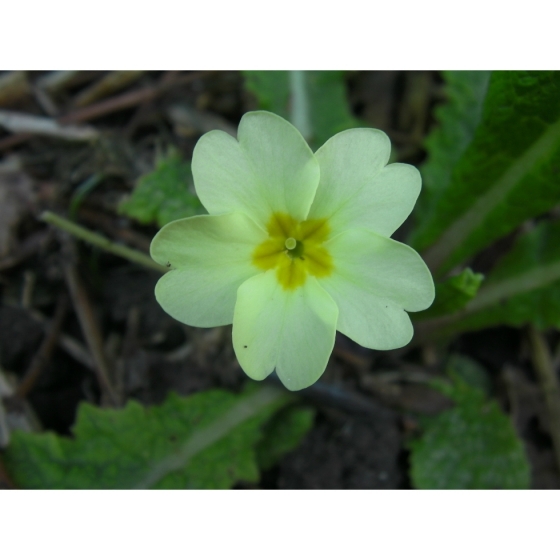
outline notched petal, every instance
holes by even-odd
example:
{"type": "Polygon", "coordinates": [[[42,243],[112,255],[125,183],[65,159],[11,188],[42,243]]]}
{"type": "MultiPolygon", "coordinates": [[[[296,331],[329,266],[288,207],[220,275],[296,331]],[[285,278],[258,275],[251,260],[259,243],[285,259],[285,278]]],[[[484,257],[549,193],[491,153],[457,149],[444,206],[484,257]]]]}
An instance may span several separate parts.
{"type": "Polygon", "coordinates": [[[435,296],[434,284],[429,270],[419,255],[410,247],[367,230],[348,230],[329,241],[326,246],[333,257],[335,269],[331,276],[319,279],[321,284],[333,298],[340,310],[338,329],[363,346],[381,350],[393,349],[407,345],[413,334],[411,322],[406,311],[420,311],[430,306],[435,296]]]}
{"type": "Polygon", "coordinates": [[[257,380],[264,379],[275,369],[282,382],[289,390],[300,390],[314,383],[324,372],[334,344],[338,311],[333,299],[320,287],[315,278],[309,278],[298,290],[290,291],[283,290],[275,278],[275,272],[271,270],[248,280],[240,286],[234,313],[233,332],[233,341],[235,352],[241,366],[248,376],[257,380]]]}
{"type": "Polygon", "coordinates": [[[252,264],[252,252],[255,246],[266,238],[266,233],[244,214],[233,213],[219,216],[197,216],[176,221],[166,225],[156,236],[152,242],[151,249],[152,258],[163,265],[169,263],[176,269],[162,276],[156,287],[156,298],[166,312],[178,320],[193,326],[208,327],[228,324],[232,322],[237,289],[244,281],[260,271],[252,264]]]}
{"type": "Polygon", "coordinates": [[[314,155],[297,129],[277,115],[263,111],[246,113],[241,120],[238,132],[239,142],[224,132],[213,131],[204,135],[197,144],[193,153],[192,170],[196,190],[203,204],[211,214],[241,211],[252,217],[260,226],[265,226],[273,212],[285,212],[297,219],[302,219],[306,216],[316,191],[319,180],[319,166],[314,155]]]}
{"type": "Polygon", "coordinates": [[[421,188],[421,178],[417,169],[410,165],[398,163],[386,166],[390,152],[390,143],[388,138],[383,132],[372,129],[353,129],[339,134],[328,141],[316,154],[321,170],[321,180],[310,213],[311,218],[327,218],[331,224],[333,236],[346,229],[359,228],[366,228],[385,236],[390,236],[403,222],[413,209],[421,188]]]}

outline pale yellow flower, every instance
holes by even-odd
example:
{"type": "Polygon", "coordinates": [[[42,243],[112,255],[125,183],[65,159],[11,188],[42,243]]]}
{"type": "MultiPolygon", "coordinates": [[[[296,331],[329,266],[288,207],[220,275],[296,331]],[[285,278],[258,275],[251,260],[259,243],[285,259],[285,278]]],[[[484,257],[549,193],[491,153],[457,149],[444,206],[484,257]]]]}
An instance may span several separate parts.
{"type": "Polygon", "coordinates": [[[338,330],[364,347],[386,350],[402,347],[410,341],[414,332],[407,312],[427,309],[435,298],[432,276],[419,255],[411,248],[389,238],[411,212],[421,188],[420,173],[412,166],[398,163],[389,165],[390,141],[383,132],[373,129],[352,129],[335,135],[314,154],[296,128],[276,115],[260,111],[246,114],[239,123],[238,140],[219,130],[204,134],[195,147],[192,164],[196,192],[210,215],[182,219],[166,225],[153,239],[150,253],[156,262],[173,267],[156,285],[156,297],[164,310],[181,322],[198,327],[211,327],[233,323],[233,346],[240,365],[250,378],[262,380],[275,370],[287,389],[298,390],[313,384],[325,370],[338,330]]]}

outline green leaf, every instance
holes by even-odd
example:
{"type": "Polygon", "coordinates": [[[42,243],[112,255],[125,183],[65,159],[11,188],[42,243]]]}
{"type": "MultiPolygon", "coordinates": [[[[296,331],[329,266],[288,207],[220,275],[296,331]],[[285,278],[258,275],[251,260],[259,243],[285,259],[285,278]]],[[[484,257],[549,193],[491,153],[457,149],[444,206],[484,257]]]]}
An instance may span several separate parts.
{"type": "Polygon", "coordinates": [[[277,114],[285,119],[289,119],[290,84],[288,71],[244,71],[243,74],[245,78],[245,89],[255,95],[260,109],[266,110],[277,114]]]}
{"type": "Polygon", "coordinates": [[[121,410],[100,409],[87,403],[80,405],[72,439],[51,433],[35,434],[16,432],[5,455],[5,464],[17,484],[24,488],[50,489],[176,488],[229,488],[238,481],[258,482],[259,476],[255,447],[261,437],[261,427],[277,410],[291,401],[292,397],[282,390],[268,386],[257,389],[252,385],[240,396],[220,390],[207,391],[185,398],[172,394],[162,405],[146,408],[135,402],[130,402],[121,410]]]}
{"type": "Polygon", "coordinates": [[[484,367],[476,361],[467,356],[459,354],[451,354],[447,362],[446,367],[447,374],[452,378],[456,376],[472,387],[482,390],[486,395],[490,394],[492,386],[490,376],[484,367]]]}
{"type": "Polygon", "coordinates": [[[530,468],[521,442],[517,437],[510,420],[501,410],[495,401],[488,401],[482,391],[470,385],[456,376],[453,385],[449,385],[445,393],[456,401],[455,407],[436,416],[425,420],[423,436],[411,443],[411,477],[415,487],[421,489],[524,489],[530,486],[530,468]]]}
{"type": "Polygon", "coordinates": [[[457,275],[440,282],[435,282],[436,294],[434,302],[428,310],[413,315],[416,321],[439,316],[455,312],[464,308],[467,303],[475,297],[484,278],[483,274],[474,273],[469,267],[457,275]]]}
{"type": "Polygon", "coordinates": [[[481,120],[473,140],[454,168],[449,185],[441,194],[430,217],[420,223],[414,241],[416,249],[424,250],[425,260],[433,271],[444,273],[510,232],[526,220],[542,213],[557,205],[560,198],[560,182],[558,178],[560,162],[560,72],[538,71],[492,72],[481,120]]]}
{"type": "Polygon", "coordinates": [[[296,448],[311,428],[312,428],[315,414],[313,409],[298,407],[289,407],[276,414],[266,426],[263,438],[259,443],[257,449],[257,456],[259,465],[262,470],[269,470],[286,453],[296,448]]]}
{"type": "Polygon", "coordinates": [[[120,212],[144,224],[155,222],[161,227],[170,222],[179,219],[203,213],[204,209],[198,198],[194,193],[192,175],[190,163],[183,160],[180,154],[173,150],[166,156],[157,161],[155,170],[140,177],[130,198],[122,202],[119,208],[120,212]]]}
{"type": "Polygon", "coordinates": [[[255,95],[260,108],[273,112],[291,121],[300,131],[313,148],[318,148],[336,133],[361,125],[352,115],[348,105],[343,71],[312,71],[300,72],[278,71],[244,71],[246,89],[255,95]]]}
{"type": "Polygon", "coordinates": [[[560,222],[543,221],[530,232],[520,236],[512,249],[496,266],[475,298],[468,303],[462,311],[431,320],[421,321],[416,324],[418,328],[431,331],[431,337],[447,336],[460,332],[480,329],[502,324],[512,326],[520,326],[530,323],[540,329],[551,327],[560,328],[560,222]]]}
{"type": "Polygon", "coordinates": [[[487,92],[490,71],[447,71],[442,73],[446,83],[445,90],[447,102],[436,109],[435,114],[438,124],[426,139],[425,146],[428,156],[421,169],[423,188],[414,212],[416,221],[423,221],[434,208],[436,202],[449,185],[453,168],[463,154],[470,143],[481,118],[483,103],[487,92]]]}

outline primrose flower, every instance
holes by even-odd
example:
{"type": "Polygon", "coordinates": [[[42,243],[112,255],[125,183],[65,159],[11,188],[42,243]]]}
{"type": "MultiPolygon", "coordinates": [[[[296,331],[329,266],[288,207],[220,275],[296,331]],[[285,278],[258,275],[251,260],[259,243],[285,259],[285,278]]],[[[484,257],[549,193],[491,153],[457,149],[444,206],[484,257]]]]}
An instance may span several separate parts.
{"type": "Polygon", "coordinates": [[[201,328],[233,324],[233,346],[240,365],[249,377],[260,381],[275,371],[288,390],[300,390],[312,384],[323,374],[334,345],[336,329],[364,347],[385,350],[402,347],[410,341],[414,332],[407,311],[421,311],[430,306],[434,298],[434,284],[427,266],[413,249],[389,238],[411,212],[421,189],[421,176],[414,166],[397,163],[389,165],[390,141],[383,132],[373,129],[351,129],[335,135],[314,154],[296,128],[285,120],[271,113],[260,111],[245,114],[239,125],[237,140],[221,130],[204,134],[195,147],[192,164],[196,192],[209,214],[178,220],[164,226],[152,240],[151,255],[156,262],[172,267],[155,286],[156,299],[167,313],[181,322],[201,328]]]}

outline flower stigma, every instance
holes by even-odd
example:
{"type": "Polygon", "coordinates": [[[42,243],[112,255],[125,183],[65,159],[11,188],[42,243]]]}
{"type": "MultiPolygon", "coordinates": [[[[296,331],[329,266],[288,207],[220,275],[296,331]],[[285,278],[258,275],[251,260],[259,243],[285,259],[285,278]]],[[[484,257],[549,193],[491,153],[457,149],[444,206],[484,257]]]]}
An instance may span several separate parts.
{"type": "Polygon", "coordinates": [[[263,270],[276,269],[277,280],[285,290],[294,290],[304,284],[308,274],[318,277],[325,277],[330,275],[334,269],[331,256],[323,244],[329,236],[330,228],[327,219],[315,219],[299,222],[287,214],[281,213],[273,213],[267,225],[268,239],[258,245],[253,254],[253,264],[263,270]]]}
{"type": "Polygon", "coordinates": [[[287,240],[286,238],[285,244],[286,248],[291,251],[295,249],[297,245],[297,241],[294,238],[290,237],[287,240]]]}

